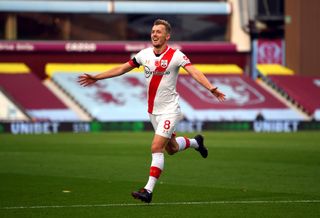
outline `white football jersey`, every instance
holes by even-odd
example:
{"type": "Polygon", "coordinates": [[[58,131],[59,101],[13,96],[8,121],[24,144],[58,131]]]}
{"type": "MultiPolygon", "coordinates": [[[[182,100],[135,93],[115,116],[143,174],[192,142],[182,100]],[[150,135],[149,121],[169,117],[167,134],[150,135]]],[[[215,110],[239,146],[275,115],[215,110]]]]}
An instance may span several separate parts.
{"type": "Polygon", "coordinates": [[[144,68],[144,72],[147,84],[148,100],[148,113],[157,115],[161,114],[180,113],[179,99],[179,95],[176,91],[176,86],[179,69],[180,68],[191,64],[189,59],[179,50],[176,50],[169,47],[160,55],[156,55],[151,47],[142,50],[131,60],[129,62],[132,66],[139,67],[141,64],[144,68]]]}

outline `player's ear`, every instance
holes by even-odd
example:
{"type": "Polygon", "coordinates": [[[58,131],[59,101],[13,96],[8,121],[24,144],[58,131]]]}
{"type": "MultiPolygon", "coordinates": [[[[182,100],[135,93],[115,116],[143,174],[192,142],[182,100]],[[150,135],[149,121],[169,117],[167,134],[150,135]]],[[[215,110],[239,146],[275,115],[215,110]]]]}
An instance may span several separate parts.
{"type": "Polygon", "coordinates": [[[171,35],[169,34],[166,35],[166,40],[168,41],[170,39],[171,35]]]}

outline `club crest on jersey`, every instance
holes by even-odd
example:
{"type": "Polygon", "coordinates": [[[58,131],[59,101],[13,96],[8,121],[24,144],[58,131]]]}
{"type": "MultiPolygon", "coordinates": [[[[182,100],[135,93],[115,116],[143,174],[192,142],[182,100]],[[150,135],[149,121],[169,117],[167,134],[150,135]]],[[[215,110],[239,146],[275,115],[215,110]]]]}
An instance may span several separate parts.
{"type": "Polygon", "coordinates": [[[168,65],[168,60],[161,60],[160,64],[162,65],[159,65],[163,68],[166,68],[168,65]]]}

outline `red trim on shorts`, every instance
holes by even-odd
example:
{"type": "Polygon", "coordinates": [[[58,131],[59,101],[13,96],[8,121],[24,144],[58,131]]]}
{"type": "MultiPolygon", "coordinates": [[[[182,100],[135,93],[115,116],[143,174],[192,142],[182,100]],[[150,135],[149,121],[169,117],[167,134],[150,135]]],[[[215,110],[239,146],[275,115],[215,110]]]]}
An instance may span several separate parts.
{"type": "Polygon", "coordinates": [[[188,63],[183,66],[184,67],[192,65],[192,63],[188,63]]]}
{"type": "Polygon", "coordinates": [[[186,137],[184,137],[184,138],[186,142],[185,150],[186,148],[187,150],[190,146],[190,140],[186,137]]]}
{"type": "MultiPolygon", "coordinates": [[[[164,75],[152,75],[152,76],[149,87],[148,94],[148,111],[151,115],[152,114],[154,106],[154,103],[157,91],[163,76],[164,75]]],[[[165,72],[165,71],[169,65],[176,50],[169,48],[168,50],[161,59],[160,62],[160,66],[158,66],[155,70],[155,72],[160,73],[165,72]],[[167,60],[167,65],[165,68],[161,67],[161,61],[163,60],[167,60]]]]}
{"type": "Polygon", "coordinates": [[[154,177],[158,179],[159,178],[162,171],[160,168],[153,166],[151,166],[150,169],[150,176],[154,177]]]}
{"type": "Polygon", "coordinates": [[[175,138],[177,134],[175,133],[177,132],[173,132],[171,136],[171,138],[175,138]]]}

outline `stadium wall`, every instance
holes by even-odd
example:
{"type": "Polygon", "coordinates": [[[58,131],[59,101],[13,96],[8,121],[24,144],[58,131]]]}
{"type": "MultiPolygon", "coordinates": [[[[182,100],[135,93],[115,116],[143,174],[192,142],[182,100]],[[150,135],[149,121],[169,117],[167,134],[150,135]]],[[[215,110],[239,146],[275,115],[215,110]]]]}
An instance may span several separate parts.
{"type": "Polygon", "coordinates": [[[319,11],[320,5],[320,1],[316,0],[303,1],[301,0],[285,0],[285,11],[286,15],[285,30],[286,33],[285,37],[286,45],[286,63],[288,67],[294,70],[297,74],[306,75],[319,75],[320,71],[320,64],[319,60],[318,55],[320,48],[319,38],[320,38],[319,25],[320,16],[319,11]]]}
{"type": "MultiPolygon", "coordinates": [[[[154,130],[150,122],[98,122],[94,121],[92,122],[0,122],[0,133],[19,134],[55,134],[63,132],[71,132],[75,133],[88,132],[96,132],[119,131],[134,131],[132,132],[150,131],[154,130]]],[[[213,122],[191,121],[181,121],[177,127],[177,132],[190,132],[213,131],[251,131],[259,133],[260,132],[296,132],[310,130],[320,131],[320,121],[314,121],[310,122],[302,121],[288,121],[284,120],[280,121],[258,121],[232,122],[213,122]]]]}

